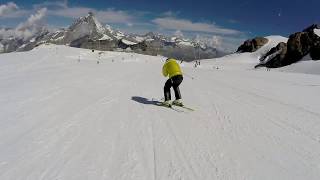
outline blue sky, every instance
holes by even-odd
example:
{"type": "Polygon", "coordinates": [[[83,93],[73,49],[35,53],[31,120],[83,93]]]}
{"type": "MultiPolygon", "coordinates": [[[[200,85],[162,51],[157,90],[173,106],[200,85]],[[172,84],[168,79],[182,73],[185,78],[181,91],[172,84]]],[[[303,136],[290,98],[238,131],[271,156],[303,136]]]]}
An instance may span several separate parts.
{"type": "Polygon", "coordinates": [[[41,22],[52,28],[66,27],[71,24],[74,19],[85,15],[90,11],[94,12],[100,21],[104,24],[109,24],[116,28],[126,32],[143,33],[150,31],[156,31],[165,34],[173,34],[177,33],[189,37],[200,36],[206,38],[219,39],[221,46],[228,48],[233,48],[247,38],[276,34],[287,36],[292,33],[301,30],[310,24],[320,22],[320,13],[318,9],[320,6],[320,0],[240,0],[192,0],[130,0],[79,0],[75,1],[71,0],[51,1],[29,0],[17,0],[13,1],[1,1],[0,12],[0,19],[1,27],[15,27],[22,23],[29,21],[32,15],[37,15],[37,11],[44,8],[43,14],[35,17],[41,17],[41,22]]]}

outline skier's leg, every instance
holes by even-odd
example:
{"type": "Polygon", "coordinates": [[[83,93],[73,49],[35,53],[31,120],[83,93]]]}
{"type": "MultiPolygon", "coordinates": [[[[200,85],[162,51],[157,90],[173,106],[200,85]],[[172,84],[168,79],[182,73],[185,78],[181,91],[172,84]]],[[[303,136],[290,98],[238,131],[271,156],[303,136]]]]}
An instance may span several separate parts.
{"type": "Polygon", "coordinates": [[[177,101],[178,100],[181,99],[181,95],[180,91],[179,86],[174,86],[175,97],[177,101]]]}
{"type": "Polygon", "coordinates": [[[179,75],[172,78],[173,85],[172,85],[175,93],[175,97],[177,101],[178,100],[181,99],[181,95],[180,91],[179,86],[182,82],[183,80],[183,76],[181,75],[179,75]]]}
{"type": "Polygon", "coordinates": [[[171,94],[170,89],[172,86],[172,80],[170,79],[168,79],[165,84],[164,89],[164,95],[165,101],[167,101],[171,100],[171,94]]]}

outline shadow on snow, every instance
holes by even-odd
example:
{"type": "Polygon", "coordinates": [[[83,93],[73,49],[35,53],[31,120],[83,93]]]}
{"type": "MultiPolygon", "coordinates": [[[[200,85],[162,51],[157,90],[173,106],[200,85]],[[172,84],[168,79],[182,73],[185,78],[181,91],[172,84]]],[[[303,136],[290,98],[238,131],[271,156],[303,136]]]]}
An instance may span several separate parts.
{"type": "Polygon", "coordinates": [[[161,102],[160,102],[156,100],[150,100],[146,98],[137,96],[134,96],[130,99],[132,100],[139,103],[147,105],[154,105],[158,106],[161,102]]]}

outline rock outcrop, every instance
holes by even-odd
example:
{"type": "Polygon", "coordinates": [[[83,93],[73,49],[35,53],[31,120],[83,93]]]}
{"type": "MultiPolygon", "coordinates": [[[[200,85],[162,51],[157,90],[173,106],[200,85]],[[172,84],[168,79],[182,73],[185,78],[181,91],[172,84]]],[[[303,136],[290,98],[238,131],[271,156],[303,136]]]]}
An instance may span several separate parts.
{"type": "Polygon", "coordinates": [[[310,57],[314,60],[320,60],[320,33],[319,35],[320,30],[320,26],[319,24],[315,24],[311,26],[310,26],[307,32],[308,32],[310,37],[312,40],[312,44],[310,50],[310,57]],[[318,33],[317,35],[315,31],[319,32],[318,33]]]}
{"type": "Polygon", "coordinates": [[[289,65],[293,63],[297,62],[303,58],[305,56],[310,53],[310,50],[312,46],[313,40],[310,38],[309,33],[305,32],[300,32],[290,35],[287,45],[287,51],[285,63],[282,65],[289,65]]]}
{"type": "Polygon", "coordinates": [[[273,48],[259,60],[262,62],[255,67],[265,66],[269,68],[280,67],[278,66],[283,66],[284,62],[287,52],[287,44],[283,42],[282,42],[277,45],[277,46],[273,48]]]}
{"type": "Polygon", "coordinates": [[[314,29],[320,29],[320,24],[312,24],[312,25],[303,30],[303,32],[312,33],[314,32],[314,29]]]}
{"type": "Polygon", "coordinates": [[[245,41],[238,49],[237,52],[241,53],[248,52],[254,52],[261,48],[263,46],[268,43],[268,39],[263,37],[256,37],[256,38],[249,40],[245,41]]]}
{"type": "Polygon", "coordinates": [[[315,33],[315,29],[316,30],[320,29],[320,25],[314,24],[300,32],[295,33],[290,35],[289,39],[287,43],[281,43],[272,49],[260,59],[261,62],[255,67],[265,66],[271,68],[276,68],[286,66],[297,62],[310,53],[310,57],[314,60],[320,60],[320,36],[315,33]]]}

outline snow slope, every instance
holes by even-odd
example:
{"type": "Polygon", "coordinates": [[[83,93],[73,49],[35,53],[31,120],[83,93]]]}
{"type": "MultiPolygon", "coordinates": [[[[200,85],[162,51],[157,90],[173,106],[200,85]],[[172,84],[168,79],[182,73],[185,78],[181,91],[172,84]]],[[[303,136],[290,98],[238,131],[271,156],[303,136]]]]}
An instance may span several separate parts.
{"type": "Polygon", "coordinates": [[[281,36],[268,36],[267,39],[269,40],[267,44],[253,53],[236,53],[222,57],[223,58],[217,58],[213,60],[211,58],[210,60],[202,61],[204,65],[205,64],[210,65],[215,64],[215,66],[231,70],[235,70],[242,69],[240,70],[247,69],[253,69],[255,65],[259,64],[260,60],[258,60],[272,48],[276,46],[281,42],[287,42],[288,40],[289,39],[281,36]]]}
{"type": "Polygon", "coordinates": [[[296,73],[313,74],[320,74],[320,62],[319,60],[317,61],[312,60],[312,59],[309,54],[306,56],[300,61],[289,66],[283,67],[279,69],[277,69],[277,71],[290,72],[296,73]]]}
{"type": "MultiPolygon", "coordinates": [[[[193,64],[182,64],[185,76],[181,89],[185,104],[195,108],[196,112],[178,112],[154,105],[153,98],[158,99],[162,98],[162,88],[165,80],[161,75],[162,62],[164,58],[117,52],[103,52],[99,57],[99,52],[60,46],[47,45],[38,47],[30,52],[4,54],[0,55],[0,179],[9,180],[43,179],[50,180],[83,180],[87,179],[148,180],[154,179],[173,180],[181,179],[202,180],[227,180],[231,179],[264,180],[318,180],[320,176],[320,76],[306,74],[258,71],[253,71],[239,68],[235,70],[225,69],[213,69],[215,62],[206,62],[198,68],[193,68],[193,64]]],[[[232,60],[227,60],[230,65],[232,60]]]]}
{"type": "MultiPolygon", "coordinates": [[[[219,58],[200,61],[203,66],[200,68],[209,69],[215,69],[217,68],[226,70],[239,71],[248,70],[265,71],[267,68],[262,68],[254,69],[255,66],[260,63],[260,58],[265,54],[272,48],[276,46],[281,42],[287,42],[287,38],[280,36],[268,36],[269,42],[264,46],[255,52],[253,53],[236,53],[219,58]]],[[[272,69],[268,69],[272,71],[289,72],[295,73],[314,74],[320,74],[320,61],[314,61],[308,54],[304,59],[294,64],[280,68],[272,69]]]]}

